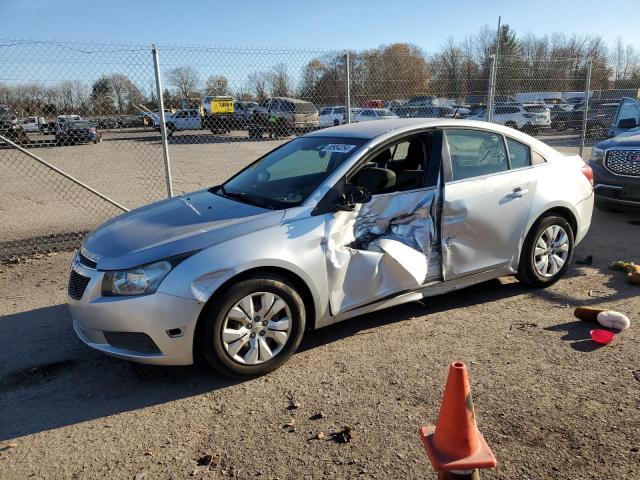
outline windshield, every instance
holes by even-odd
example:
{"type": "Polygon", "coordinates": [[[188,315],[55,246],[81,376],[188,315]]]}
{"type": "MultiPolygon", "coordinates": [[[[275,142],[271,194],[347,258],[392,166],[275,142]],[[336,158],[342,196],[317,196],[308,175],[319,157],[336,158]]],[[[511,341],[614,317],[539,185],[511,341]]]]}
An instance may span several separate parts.
{"type": "Polygon", "coordinates": [[[265,208],[278,209],[300,205],[330,174],[365,143],[364,139],[337,137],[299,137],[272,151],[239,173],[221,186],[211,190],[213,193],[265,208]]]}
{"type": "Polygon", "coordinates": [[[381,109],[383,110],[377,110],[379,116],[395,116],[395,114],[389,110],[385,109],[381,109]]]}
{"type": "Polygon", "coordinates": [[[87,121],[75,121],[70,123],[70,127],[73,128],[93,128],[93,124],[87,121]]]}
{"type": "Polygon", "coordinates": [[[524,108],[527,112],[534,113],[543,113],[546,111],[545,107],[541,106],[524,106],[524,108]]]}

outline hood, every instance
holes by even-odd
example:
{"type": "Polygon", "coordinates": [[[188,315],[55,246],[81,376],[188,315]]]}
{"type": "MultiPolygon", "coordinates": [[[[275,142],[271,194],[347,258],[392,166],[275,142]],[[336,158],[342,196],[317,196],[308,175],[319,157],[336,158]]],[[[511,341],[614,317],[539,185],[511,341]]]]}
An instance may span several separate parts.
{"type": "Polygon", "coordinates": [[[596,147],[603,149],[615,147],[640,147],[640,130],[637,128],[628,131],[614,137],[603,141],[596,144],[596,147]]]}
{"type": "Polygon", "coordinates": [[[242,203],[213,194],[206,190],[202,190],[162,201],[128,212],[107,222],[89,234],[83,242],[84,249],[96,257],[97,268],[104,270],[127,269],[172,256],[205,248],[217,243],[254,231],[278,224],[286,211],[273,211],[242,203]]]}

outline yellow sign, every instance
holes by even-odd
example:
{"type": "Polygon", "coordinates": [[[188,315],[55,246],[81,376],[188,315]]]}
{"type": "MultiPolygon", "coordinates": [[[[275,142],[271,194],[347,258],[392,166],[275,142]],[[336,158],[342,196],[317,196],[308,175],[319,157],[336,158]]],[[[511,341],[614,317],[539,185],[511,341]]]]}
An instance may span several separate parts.
{"type": "Polygon", "coordinates": [[[210,103],[211,107],[211,113],[213,114],[230,113],[234,113],[234,104],[233,100],[225,99],[212,99],[210,103]]]}

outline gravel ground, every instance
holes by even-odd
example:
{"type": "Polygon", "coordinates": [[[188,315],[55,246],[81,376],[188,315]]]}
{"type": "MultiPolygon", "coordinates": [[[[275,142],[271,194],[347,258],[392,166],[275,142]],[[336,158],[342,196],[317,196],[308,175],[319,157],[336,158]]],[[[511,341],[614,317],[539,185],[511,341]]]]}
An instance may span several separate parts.
{"type": "Polygon", "coordinates": [[[640,340],[637,323],[640,319],[640,287],[627,284],[623,273],[610,271],[607,264],[619,258],[640,262],[638,216],[595,214],[591,232],[577,250],[575,259],[594,256],[593,266],[573,265],[564,279],[547,290],[530,290],[508,277],[461,291],[364,316],[307,335],[300,352],[279,370],[267,376],[245,382],[229,381],[205,369],[142,366],[110,358],[85,348],[74,336],[64,300],[70,253],[60,253],[0,267],[0,479],[173,479],[186,478],[345,479],[350,478],[409,479],[435,478],[418,439],[418,427],[435,421],[449,363],[460,359],[468,364],[478,424],[498,460],[498,469],[482,474],[488,479],[635,479],[640,478],[640,383],[633,375],[640,370],[640,340]],[[576,320],[571,313],[576,305],[601,305],[628,313],[633,325],[610,345],[598,349],[588,338],[589,325],[576,320]],[[340,430],[351,427],[351,442],[338,443],[340,430]]]}

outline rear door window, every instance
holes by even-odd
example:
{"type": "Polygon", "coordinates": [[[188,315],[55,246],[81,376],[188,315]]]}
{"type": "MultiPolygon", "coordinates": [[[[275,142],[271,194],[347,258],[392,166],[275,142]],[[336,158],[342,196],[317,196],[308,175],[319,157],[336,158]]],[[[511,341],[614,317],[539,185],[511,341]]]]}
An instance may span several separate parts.
{"type": "Polygon", "coordinates": [[[507,154],[502,136],[495,133],[476,130],[458,129],[452,129],[445,131],[451,160],[452,180],[459,180],[502,172],[508,170],[507,154]]]}
{"type": "Polygon", "coordinates": [[[510,163],[512,169],[521,168],[526,167],[531,165],[531,152],[530,147],[522,143],[517,141],[510,138],[506,139],[510,163]]]}

